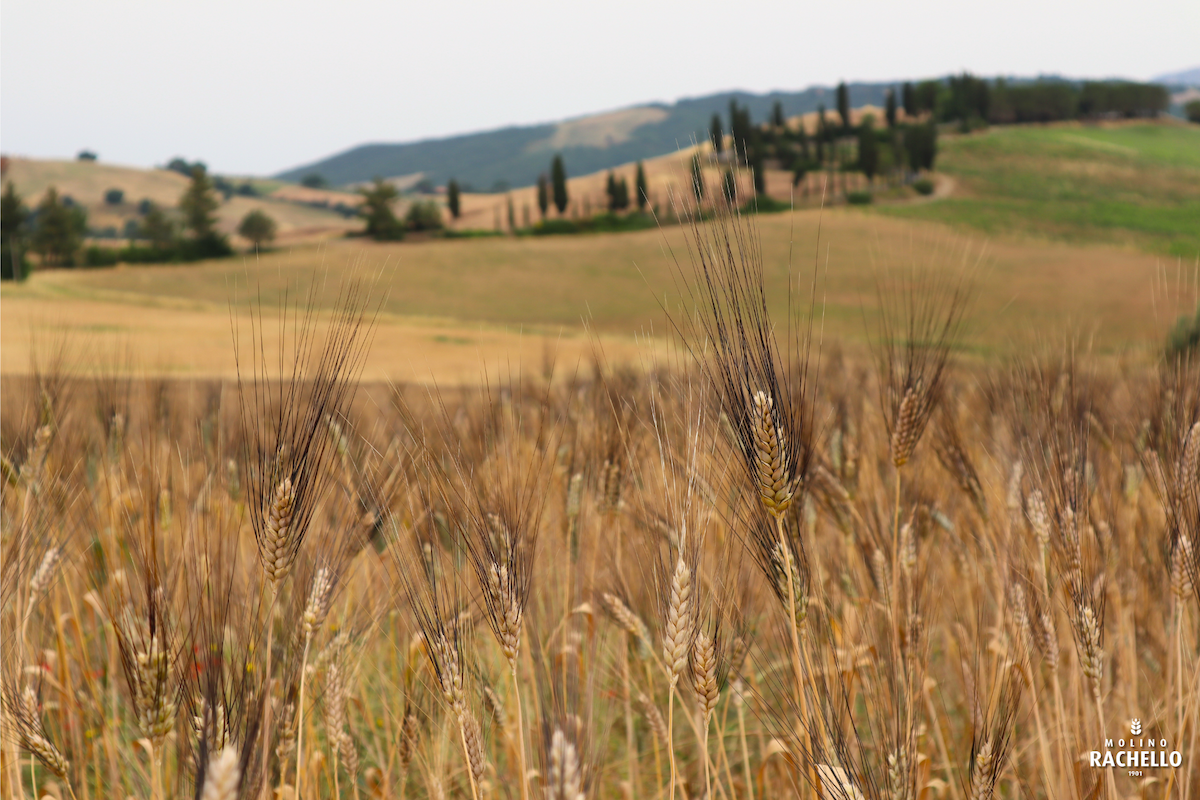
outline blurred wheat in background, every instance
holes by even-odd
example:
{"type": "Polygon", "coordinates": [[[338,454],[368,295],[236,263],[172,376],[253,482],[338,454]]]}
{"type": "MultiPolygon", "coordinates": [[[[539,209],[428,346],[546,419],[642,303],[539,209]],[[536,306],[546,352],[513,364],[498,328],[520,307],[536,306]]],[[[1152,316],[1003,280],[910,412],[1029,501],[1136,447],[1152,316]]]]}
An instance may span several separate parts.
{"type": "Polygon", "coordinates": [[[1200,369],[1195,352],[1177,348],[1153,362],[1113,364],[1068,343],[987,365],[955,357],[971,309],[970,269],[951,279],[915,268],[880,275],[881,320],[868,355],[821,338],[818,290],[803,277],[793,287],[765,285],[757,231],[747,219],[729,213],[693,224],[675,273],[690,305],[672,316],[679,358],[637,369],[610,366],[599,353],[590,369],[493,376],[482,390],[359,384],[379,302],[370,283],[344,286],[336,314],[321,323],[303,289],[236,332],[237,383],[135,379],[127,369],[74,374],[65,349],[28,378],[5,377],[3,411],[3,734],[0,792],[4,797],[393,798],[816,798],[909,800],[1007,798],[1187,797],[1200,795],[1197,707],[1200,696],[1200,369]],[[1154,749],[1182,753],[1182,766],[1135,771],[1092,767],[1089,753],[1128,735],[1133,719],[1154,749]],[[785,319],[768,315],[768,297],[793,292],[785,319]]]}

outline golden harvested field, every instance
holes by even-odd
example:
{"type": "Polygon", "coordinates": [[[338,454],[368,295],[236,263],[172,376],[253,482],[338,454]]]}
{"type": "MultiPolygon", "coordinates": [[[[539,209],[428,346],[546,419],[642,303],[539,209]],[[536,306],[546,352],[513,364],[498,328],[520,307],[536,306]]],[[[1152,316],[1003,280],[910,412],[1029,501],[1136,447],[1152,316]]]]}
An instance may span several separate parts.
{"type": "MultiPolygon", "coordinates": [[[[366,372],[373,377],[467,379],[481,361],[495,365],[510,357],[532,367],[540,364],[545,341],[562,342],[567,361],[589,351],[583,322],[604,335],[617,360],[634,357],[633,336],[662,336],[665,325],[660,303],[679,304],[668,247],[683,257],[679,228],[661,231],[558,237],[496,238],[379,244],[358,240],[342,240],[227,261],[192,265],[41,272],[24,284],[0,288],[3,341],[0,369],[9,374],[29,369],[31,335],[44,342],[62,333],[91,349],[132,346],[148,369],[179,375],[231,375],[229,303],[244,311],[252,299],[250,287],[271,305],[286,281],[321,276],[333,281],[351,275],[379,281],[384,315],[366,372]]],[[[1069,334],[1106,353],[1155,346],[1180,311],[1155,304],[1156,284],[1179,271],[1174,261],[1126,249],[982,239],[953,233],[939,224],[904,221],[842,209],[757,216],[768,284],[776,289],[772,311],[783,312],[789,273],[799,285],[797,297],[806,298],[821,226],[818,287],[828,338],[863,341],[863,312],[872,317],[877,276],[916,265],[948,270],[972,267],[977,293],[968,347],[986,356],[1011,352],[1035,339],[1055,341],[1069,334]]]]}

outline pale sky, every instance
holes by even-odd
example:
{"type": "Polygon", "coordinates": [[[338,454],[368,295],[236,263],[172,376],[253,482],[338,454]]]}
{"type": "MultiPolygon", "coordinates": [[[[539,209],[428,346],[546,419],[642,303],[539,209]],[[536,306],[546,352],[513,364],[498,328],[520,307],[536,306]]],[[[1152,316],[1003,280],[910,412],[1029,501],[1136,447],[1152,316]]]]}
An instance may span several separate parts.
{"type": "Polygon", "coordinates": [[[726,90],[799,90],[813,84],[929,77],[965,70],[981,75],[1149,78],[1200,64],[1200,3],[1195,0],[1011,0],[1003,3],[962,0],[838,0],[834,2],[607,2],[597,3],[442,0],[371,2],[209,0],[205,2],[5,0],[0,11],[0,150],[15,155],[63,159],[86,147],[110,163],[151,166],[177,155],[206,161],[216,172],[265,175],[366,142],[394,142],[554,120],[651,101],[668,101],[726,90]]]}

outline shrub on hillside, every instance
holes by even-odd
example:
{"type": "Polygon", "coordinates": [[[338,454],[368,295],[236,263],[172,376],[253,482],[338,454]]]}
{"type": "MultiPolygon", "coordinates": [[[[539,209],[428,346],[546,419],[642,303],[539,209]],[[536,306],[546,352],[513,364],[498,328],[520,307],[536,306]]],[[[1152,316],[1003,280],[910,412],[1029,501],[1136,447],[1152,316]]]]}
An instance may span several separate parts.
{"type": "Polygon", "coordinates": [[[376,177],[372,185],[359,190],[364,202],[357,212],[366,219],[365,234],[379,241],[403,239],[404,234],[403,226],[396,218],[392,209],[392,205],[398,196],[395,186],[385,181],[380,177],[376,177]]]}
{"type": "Polygon", "coordinates": [[[405,224],[411,231],[430,231],[441,230],[444,226],[441,208],[437,202],[431,201],[416,201],[411,204],[405,216],[405,224]]]}
{"type": "Polygon", "coordinates": [[[124,201],[124,190],[117,188],[111,188],[105,192],[104,197],[105,204],[114,206],[119,205],[124,201]]]}
{"type": "Polygon", "coordinates": [[[932,180],[927,178],[922,178],[912,183],[912,187],[919,195],[929,196],[934,192],[935,186],[932,180]]]}
{"type": "Polygon", "coordinates": [[[849,204],[856,205],[865,205],[873,203],[873,194],[869,191],[862,190],[860,191],[854,191],[847,193],[846,197],[849,204]]]}
{"type": "Polygon", "coordinates": [[[1194,315],[1185,314],[1179,318],[1169,334],[1166,349],[1168,358],[1172,360],[1179,358],[1188,359],[1200,355],[1200,305],[1194,315]]]}

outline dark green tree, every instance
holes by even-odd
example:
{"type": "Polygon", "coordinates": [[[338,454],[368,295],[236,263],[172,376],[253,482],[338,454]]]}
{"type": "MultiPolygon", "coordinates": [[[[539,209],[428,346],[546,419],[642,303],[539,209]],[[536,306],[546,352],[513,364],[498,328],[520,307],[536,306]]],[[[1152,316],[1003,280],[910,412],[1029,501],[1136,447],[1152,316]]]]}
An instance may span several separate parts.
{"type": "Polygon", "coordinates": [[[1200,100],[1192,100],[1183,107],[1188,120],[1194,123],[1200,123],[1200,100]]]}
{"type": "Polygon", "coordinates": [[[55,187],[50,187],[37,207],[31,244],[34,251],[40,254],[45,264],[66,265],[73,264],[86,230],[86,215],[81,207],[67,205],[61,201],[55,187]]]}
{"type": "Polygon", "coordinates": [[[776,130],[781,131],[786,127],[786,121],[781,101],[775,101],[772,108],[771,123],[776,130]]]}
{"type": "Polygon", "coordinates": [[[730,104],[731,134],[733,141],[734,151],[739,162],[743,164],[749,164],[749,152],[755,145],[753,139],[755,132],[752,125],[749,109],[738,107],[736,100],[731,99],[730,104]]]}
{"type": "Polygon", "coordinates": [[[460,205],[460,188],[458,183],[455,179],[451,179],[448,183],[447,188],[447,206],[453,219],[459,219],[461,210],[460,205]]]}
{"type": "Polygon", "coordinates": [[[907,153],[911,170],[916,172],[922,169],[932,170],[936,158],[937,144],[936,146],[937,131],[936,126],[932,120],[927,123],[907,126],[904,133],[904,149],[907,153]]]}
{"type": "Polygon", "coordinates": [[[419,231],[433,231],[442,229],[444,225],[442,212],[438,203],[433,200],[411,202],[405,217],[405,224],[410,230],[419,231]]]}
{"type": "Polygon", "coordinates": [[[868,114],[864,119],[860,127],[858,139],[858,147],[859,169],[865,174],[869,181],[872,181],[878,170],[879,160],[878,144],[873,126],[873,118],[868,114]]]}
{"type": "Polygon", "coordinates": [[[930,80],[919,83],[915,89],[916,103],[916,113],[930,112],[936,115],[938,111],[938,101],[942,88],[942,83],[937,80],[930,80]]]}
{"type": "Polygon", "coordinates": [[[841,120],[841,129],[843,133],[850,129],[850,101],[848,88],[845,82],[840,82],[837,87],[836,92],[836,100],[837,110],[841,120]]]}
{"type": "Polygon", "coordinates": [[[765,173],[763,157],[760,149],[755,149],[751,155],[751,167],[754,191],[756,196],[761,196],[765,195],[765,173]]]}
{"type": "Polygon", "coordinates": [[[911,82],[904,82],[902,89],[902,100],[903,106],[906,116],[911,118],[916,116],[919,112],[917,104],[917,97],[915,89],[911,82]]]}
{"type": "Polygon", "coordinates": [[[144,215],[140,225],[140,234],[142,238],[150,241],[155,249],[162,252],[170,251],[174,247],[176,231],[174,223],[160,207],[151,203],[144,215]]]}
{"type": "Polygon", "coordinates": [[[719,156],[723,151],[723,142],[724,136],[721,119],[719,113],[714,113],[711,119],[709,132],[710,140],[712,143],[714,153],[719,156]]]}
{"type": "Polygon", "coordinates": [[[537,183],[537,204],[542,218],[545,219],[549,206],[549,189],[547,179],[544,174],[540,174],[537,183]]]}
{"type": "Polygon", "coordinates": [[[308,188],[317,189],[324,189],[329,187],[328,181],[320,173],[311,173],[301,178],[301,185],[308,188]]]}
{"type": "Polygon", "coordinates": [[[13,183],[8,181],[0,199],[0,279],[9,280],[23,280],[29,272],[24,250],[27,223],[30,213],[17,193],[13,183]]]}
{"type": "Polygon", "coordinates": [[[606,188],[606,193],[608,196],[608,208],[610,212],[613,212],[625,210],[629,205],[629,198],[628,185],[624,177],[618,178],[610,171],[607,177],[606,188]]]}
{"type": "Polygon", "coordinates": [[[507,198],[507,220],[510,232],[515,232],[517,228],[515,214],[515,210],[511,194],[509,194],[507,198]]]}
{"type": "Polygon", "coordinates": [[[705,193],[705,183],[698,153],[694,154],[691,163],[691,168],[692,186],[695,197],[698,203],[703,200],[705,193]]]}
{"type": "Polygon", "coordinates": [[[244,216],[238,227],[238,234],[252,243],[256,251],[261,249],[273,242],[277,232],[277,226],[275,221],[261,209],[253,209],[244,216]]]}
{"type": "Polygon", "coordinates": [[[830,128],[826,116],[826,110],[823,104],[818,106],[817,130],[815,137],[815,159],[818,164],[823,164],[825,160],[825,146],[828,142],[831,136],[830,128]]]}
{"type": "Polygon", "coordinates": [[[808,169],[807,163],[803,161],[797,161],[796,165],[793,170],[793,177],[792,186],[799,186],[806,176],[808,169]]]}
{"type": "Polygon", "coordinates": [[[186,226],[190,229],[197,240],[210,239],[215,233],[216,217],[214,213],[219,206],[213,190],[213,185],[204,166],[195,166],[191,173],[191,182],[180,201],[180,209],[183,213],[186,226]]]}
{"type": "Polygon", "coordinates": [[[105,192],[104,197],[105,204],[114,206],[121,205],[124,199],[124,191],[118,188],[111,188],[105,192]]]}
{"type": "Polygon", "coordinates": [[[890,129],[894,129],[897,124],[897,102],[894,88],[888,90],[886,94],[885,112],[887,124],[890,129]]]}
{"type": "Polygon", "coordinates": [[[380,177],[376,177],[371,187],[360,189],[363,201],[360,213],[366,220],[365,234],[379,241],[402,239],[404,234],[403,226],[395,216],[392,206],[399,194],[395,186],[385,181],[380,177]]]}
{"type": "Polygon", "coordinates": [[[554,156],[551,167],[551,178],[554,204],[560,215],[564,214],[569,201],[567,186],[567,175],[561,154],[554,156]]]}
{"type": "Polygon", "coordinates": [[[722,184],[723,194],[727,203],[732,204],[736,202],[737,194],[736,179],[733,170],[730,169],[725,172],[722,184]]]}
{"type": "Polygon", "coordinates": [[[648,186],[644,168],[643,162],[638,160],[635,179],[635,197],[637,206],[639,211],[644,211],[648,202],[648,186]]]}

